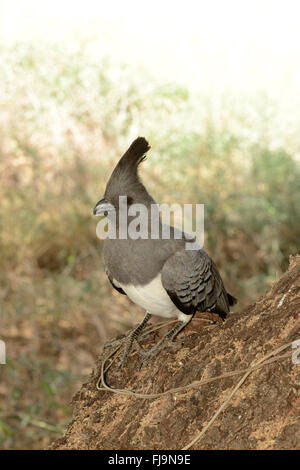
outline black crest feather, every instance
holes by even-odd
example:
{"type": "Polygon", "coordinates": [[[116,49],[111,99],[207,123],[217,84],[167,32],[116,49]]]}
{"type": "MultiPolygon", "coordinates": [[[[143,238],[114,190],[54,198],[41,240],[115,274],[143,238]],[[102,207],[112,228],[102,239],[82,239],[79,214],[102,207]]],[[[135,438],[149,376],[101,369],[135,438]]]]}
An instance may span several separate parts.
{"type": "Polygon", "coordinates": [[[120,160],[117,166],[123,168],[128,166],[129,167],[138,166],[146,157],[146,153],[150,148],[149,144],[144,137],[139,137],[135,139],[120,160]]]}
{"type": "Polygon", "coordinates": [[[140,195],[143,194],[149,196],[139,178],[138,171],[138,167],[141,162],[145,160],[146,156],[146,152],[150,149],[150,145],[144,137],[139,137],[134,140],[130,146],[121,158],[113,171],[106,188],[105,195],[109,201],[121,194],[128,194],[128,191],[138,191],[140,195]]]}

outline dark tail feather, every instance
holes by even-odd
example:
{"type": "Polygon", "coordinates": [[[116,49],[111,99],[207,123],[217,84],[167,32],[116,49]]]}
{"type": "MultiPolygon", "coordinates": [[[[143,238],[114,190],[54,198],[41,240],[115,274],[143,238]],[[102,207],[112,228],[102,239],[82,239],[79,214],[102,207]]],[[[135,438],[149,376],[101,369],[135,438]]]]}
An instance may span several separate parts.
{"type": "Polygon", "coordinates": [[[237,303],[237,299],[227,292],[228,301],[230,306],[232,306],[236,304],[237,303]]]}

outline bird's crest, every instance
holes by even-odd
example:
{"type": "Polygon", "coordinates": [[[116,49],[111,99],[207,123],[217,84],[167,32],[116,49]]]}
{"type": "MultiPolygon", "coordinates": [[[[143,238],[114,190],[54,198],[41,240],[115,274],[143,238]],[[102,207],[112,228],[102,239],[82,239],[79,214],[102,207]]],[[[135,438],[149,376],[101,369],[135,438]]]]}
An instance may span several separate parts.
{"type": "Polygon", "coordinates": [[[146,156],[146,152],[150,149],[149,143],[147,141],[144,137],[139,137],[134,140],[128,149],[125,153],[121,158],[116,168],[133,167],[137,167],[141,162],[145,160],[146,156]]]}

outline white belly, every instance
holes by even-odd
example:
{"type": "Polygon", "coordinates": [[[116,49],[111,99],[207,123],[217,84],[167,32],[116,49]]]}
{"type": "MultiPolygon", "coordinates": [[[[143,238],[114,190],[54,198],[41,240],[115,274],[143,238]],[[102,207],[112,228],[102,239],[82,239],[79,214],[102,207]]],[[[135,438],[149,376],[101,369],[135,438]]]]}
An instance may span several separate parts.
{"type": "Polygon", "coordinates": [[[148,284],[144,286],[140,286],[126,285],[119,283],[115,280],[113,281],[115,285],[122,288],[127,295],[133,302],[142,307],[151,314],[167,318],[177,317],[181,321],[186,321],[191,317],[183,313],[176,307],[163,287],[161,281],[161,276],[160,274],[148,284]]]}

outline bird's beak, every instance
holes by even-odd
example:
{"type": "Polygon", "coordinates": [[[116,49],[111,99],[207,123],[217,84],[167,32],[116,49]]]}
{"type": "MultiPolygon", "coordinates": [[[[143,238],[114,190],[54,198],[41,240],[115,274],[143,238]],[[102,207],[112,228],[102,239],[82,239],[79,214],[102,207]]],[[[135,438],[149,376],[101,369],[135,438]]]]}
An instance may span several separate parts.
{"type": "Polygon", "coordinates": [[[93,214],[97,216],[107,216],[109,212],[111,212],[114,208],[115,207],[104,198],[103,198],[98,201],[93,210],[93,214]]]}

